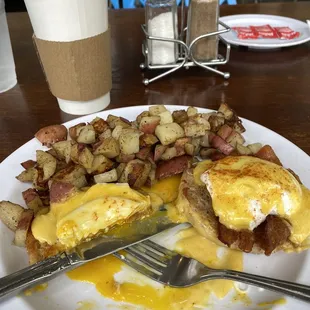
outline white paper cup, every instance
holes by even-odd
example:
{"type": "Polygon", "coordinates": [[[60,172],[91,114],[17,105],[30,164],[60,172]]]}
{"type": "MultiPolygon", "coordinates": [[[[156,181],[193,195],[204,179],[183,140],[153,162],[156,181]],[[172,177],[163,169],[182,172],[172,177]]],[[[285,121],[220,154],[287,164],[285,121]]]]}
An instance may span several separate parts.
{"type": "MultiPolygon", "coordinates": [[[[35,36],[40,39],[50,41],[67,42],[89,38],[107,31],[108,27],[108,0],[25,0],[26,7],[31,20],[35,36]]],[[[106,108],[110,102],[110,92],[101,97],[88,101],[73,101],[57,98],[61,110],[69,114],[80,115],[94,113],[106,108]]]]}
{"type": "Polygon", "coordinates": [[[4,7],[4,0],[0,0],[0,93],[4,92],[10,89],[16,85],[17,81],[14,61],[9,32],[8,28],[6,15],[4,7]]]}

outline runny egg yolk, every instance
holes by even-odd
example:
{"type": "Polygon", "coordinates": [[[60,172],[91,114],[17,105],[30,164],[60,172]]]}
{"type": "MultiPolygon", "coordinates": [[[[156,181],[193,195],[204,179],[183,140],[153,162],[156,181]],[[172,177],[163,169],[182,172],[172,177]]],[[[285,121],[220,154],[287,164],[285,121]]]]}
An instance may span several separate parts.
{"type": "Polygon", "coordinates": [[[200,180],[205,184],[212,198],[213,209],[222,224],[229,228],[237,230],[247,229],[252,230],[265,220],[266,216],[270,214],[274,214],[286,219],[291,225],[291,233],[290,240],[297,245],[301,245],[310,235],[310,223],[306,219],[310,212],[310,191],[301,185],[297,180],[289,171],[282,167],[273,163],[258,158],[247,156],[231,156],[214,162],[208,161],[201,163],[197,168],[196,174],[194,173],[197,179],[200,172],[200,180]]]}
{"type": "MultiPolygon", "coordinates": [[[[232,290],[234,291],[234,285],[232,281],[222,280],[214,280],[206,282],[190,287],[183,289],[167,287],[153,283],[148,280],[143,281],[144,277],[136,273],[126,282],[126,267],[121,261],[111,255],[89,263],[67,273],[68,277],[73,280],[84,281],[94,284],[99,293],[106,297],[116,301],[125,302],[146,307],[147,309],[158,310],[164,310],[169,309],[182,310],[204,307],[208,304],[209,299],[211,295],[215,295],[217,298],[222,299],[232,290]],[[119,282],[115,279],[121,277],[122,272],[124,277],[123,281],[119,282]]],[[[174,248],[179,252],[197,259],[211,267],[216,268],[225,268],[237,270],[242,270],[243,262],[242,252],[234,251],[227,248],[221,248],[198,234],[193,228],[180,232],[176,237],[178,240],[174,248]]],[[[238,295],[235,291],[233,294],[238,295]]]]}
{"type": "MultiPolygon", "coordinates": [[[[146,280],[142,276],[135,272],[129,280],[125,274],[128,273],[128,268],[119,260],[112,256],[108,256],[86,264],[74,270],[67,273],[70,279],[88,282],[95,285],[99,293],[108,298],[118,301],[126,302],[145,307],[152,310],[181,309],[193,309],[194,307],[205,306],[208,302],[209,296],[214,295],[220,299],[226,296],[234,287],[233,282],[225,280],[217,280],[205,282],[188,288],[180,289],[171,288],[156,284],[146,280]],[[120,282],[116,280],[123,274],[124,280],[120,282]]],[[[243,262],[243,256],[242,252],[234,251],[227,248],[221,248],[212,242],[199,235],[195,229],[191,228],[180,232],[175,236],[171,236],[177,241],[175,245],[175,250],[188,256],[195,258],[211,267],[218,268],[225,268],[237,270],[242,270],[243,262]]],[[[164,203],[169,203],[175,200],[177,196],[180,180],[180,176],[175,176],[161,181],[151,188],[146,188],[142,190],[159,195],[164,203]]],[[[173,215],[173,220],[178,221],[184,221],[183,217],[175,212],[173,215]]],[[[239,294],[235,293],[235,300],[245,299],[249,302],[247,298],[238,298],[239,294]]],[[[174,208],[172,203],[170,209],[174,208]]]]}
{"type": "Polygon", "coordinates": [[[33,222],[31,227],[34,237],[42,243],[45,242],[51,245],[58,243],[67,248],[72,248],[87,238],[95,236],[98,232],[108,229],[116,224],[120,225],[125,223],[133,216],[138,214],[141,216],[150,214],[151,210],[151,200],[149,195],[144,195],[132,189],[126,184],[96,184],[90,188],[85,192],[79,192],[64,202],[56,203],[51,204],[50,212],[36,217],[33,222]]]}

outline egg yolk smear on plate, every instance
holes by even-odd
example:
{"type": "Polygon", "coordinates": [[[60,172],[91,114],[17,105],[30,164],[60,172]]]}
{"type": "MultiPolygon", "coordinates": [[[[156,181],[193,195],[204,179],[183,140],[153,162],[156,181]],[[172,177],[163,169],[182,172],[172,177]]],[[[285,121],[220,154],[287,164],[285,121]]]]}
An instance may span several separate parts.
{"type": "MultiPolygon", "coordinates": [[[[210,295],[213,293],[217,298],[222,299],[234,288],[233,282],[225,280],[214,280],[206,282],[187,288],[179,289],[175,288],[165,287],[149,280],[137,273],[130,280],[118,281],[117,275],[130,268],[113,256],[108,256],[88,263],[78,268],[67,273],[70,279],[75,280],[88,282],[95,285],[99,293],[106,297],[118,301],[130,303],[143,306],[149,309],[159,310],[170,309],[192,309],[196,306],[207,306],[210,295]]],[[[241,271],[243,267],[243,257],[242,252],[234,251],[227,248],[222,248],[201,236],[197,234],[193,227],[180,232],[174,237],[177,241],[175,245],[175,250],[188,256],[192,257],[205,264],[211,267],[218,268],[227,268],[241,271]]],[[[143,190],[159,195],[165,204],[173,202],[177,197],[180,180],[179,175],[162,180],[150,189],[145,188],[143,190]]],[[[184,221],[186,220],[176,214],[172,203],[170,207],[170,213],[174,220],[184,221]]],[[[244,294],[239,294],[235,290],[235,298],[241,300],[249,302],[244,294]]]]}

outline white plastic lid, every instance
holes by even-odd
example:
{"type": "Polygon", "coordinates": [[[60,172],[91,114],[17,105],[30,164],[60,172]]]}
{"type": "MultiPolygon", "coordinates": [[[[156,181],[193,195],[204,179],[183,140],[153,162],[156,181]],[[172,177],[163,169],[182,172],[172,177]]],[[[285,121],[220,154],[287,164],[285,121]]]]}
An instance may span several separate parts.
{"type": "Polygon", "coordinates": [[[106,108],[110,103],[110,92],[98,98],[90,101],[79,102],[75,101],[71,101],[58,98],[57,98],[59,105],[60,108],[63,112],[74,115],[80,115],[91,114],[102,110],[106,108]]]}

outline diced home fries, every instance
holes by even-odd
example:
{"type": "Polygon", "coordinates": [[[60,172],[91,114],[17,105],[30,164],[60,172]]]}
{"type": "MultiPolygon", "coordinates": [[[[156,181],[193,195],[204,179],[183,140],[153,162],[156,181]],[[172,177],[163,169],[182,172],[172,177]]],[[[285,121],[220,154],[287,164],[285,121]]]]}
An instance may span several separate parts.
{"type": "Polygon", "coordinates": [[[199,113],[197,108],[191,106],[186,110],[170,111],[164,106],[152,106],[138,115],[135,120],[130,120],[114,115],[109,115],[106,120],[97,117],[89,123],[80,123],[68,129],[62,125],[52,125],[41,129],[34,135],[42,144],[51,148],[46,151],[37,150],[36,158],[27,160],[21,164],[25,170],[16,177],[21,182],[29,183],[29,188],[22,193],[27,209],[5,201],[0,202],[0,218],[11,230],[15,231],[15,245],[24,246],[29,224],[36,215],[48,212],[50,201],[60,201],[73,191],[86,188],[96,183],[108,183],[112,182],[127,183],[132,187],[138,189],[144,186],[151,186],[159,180],[182,172],[197,158],[216,160],[230,154],[236,155],[240,154],[244,155],[261,154],[261,156],[273,156],[271,150],[256,143],[245,146],[245,141],[242,134],[245,130],[241,121],[233,110],[225,104],[221,104],[218,112],[206,113],[199,113]]]}

